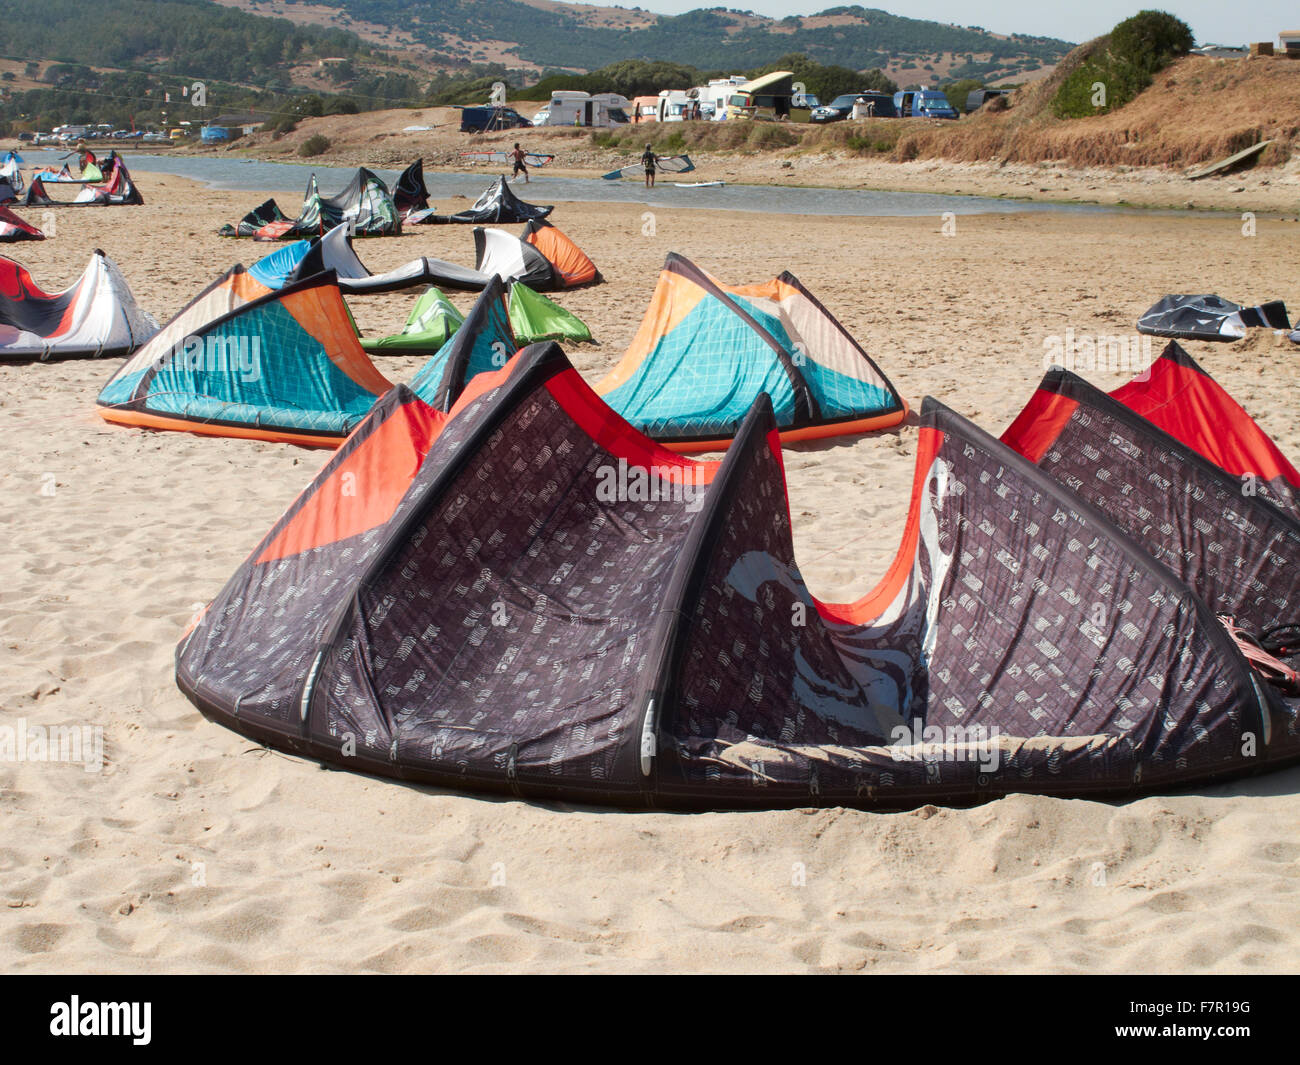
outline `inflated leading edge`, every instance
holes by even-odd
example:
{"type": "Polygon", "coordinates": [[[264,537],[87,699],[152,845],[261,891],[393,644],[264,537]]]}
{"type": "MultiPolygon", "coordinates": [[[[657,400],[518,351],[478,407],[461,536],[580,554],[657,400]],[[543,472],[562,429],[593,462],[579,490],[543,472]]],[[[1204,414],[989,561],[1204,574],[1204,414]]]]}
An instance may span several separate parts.
{"type": "MultiPolygon", "coordinates": [[[[658,447],[603,405],[553,343],[528,347],[500,371],[476,375],[447,418],[399,387],[382,400],[238,571],[177,648],[177,683],[206,715],[264,743],[352,769],[460,788],[648,806],[903,805],[979,799],[1015,791],[1062,795],[1130,794],[1255,770],[1296,758],[1295,704],[1259,682],[1207,603],[1247,605],[1201,565],[1164,566],[1150,553],[1167,545],[1141,531],[1141,497],[1118,523],[1066,486],[1078,473],[1035,465],[933,400],[922,408],[914,494],[901,550],[881,586],[856,604],[823,604],[811,596],[795,564],[776,421],[765,395],[754,403],[721,463],[697,463],[658,447]]],[[[1273,508],[1245,516],[1269,527],[1268,549],[1295,570],[1295,528],[1273,508]]],[[[1206,504],[1172,503],[1176,519],[1216,523],[1206,504]]],[[[1097,458],[1088,475],[1104,482],[1116,464],[1097,458]]],[[[1153,442],[1171,456],[1182,446],[1161,436],[1153,442]]],[[[1197,466],[1197,491],[1214,485],[1197,466]]]]}

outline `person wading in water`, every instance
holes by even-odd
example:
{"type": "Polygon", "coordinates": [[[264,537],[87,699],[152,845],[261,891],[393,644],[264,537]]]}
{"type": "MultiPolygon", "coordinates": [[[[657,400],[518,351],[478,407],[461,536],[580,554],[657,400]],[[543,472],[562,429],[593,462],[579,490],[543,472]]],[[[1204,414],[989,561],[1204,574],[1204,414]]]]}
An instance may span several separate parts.
{"type": "Polygon", "coordinates": [[[657,158],[652,149],[651,145],[647,144],[641,159],[645,172],[645,187],[650,188],[654,188],[657,163],[657,158]]]}

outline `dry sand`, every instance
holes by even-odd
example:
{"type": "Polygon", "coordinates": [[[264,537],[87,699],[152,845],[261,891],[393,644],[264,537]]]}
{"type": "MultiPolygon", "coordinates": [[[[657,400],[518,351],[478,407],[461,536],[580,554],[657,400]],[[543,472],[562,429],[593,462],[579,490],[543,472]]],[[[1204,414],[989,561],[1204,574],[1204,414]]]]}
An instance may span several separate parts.
{"type": "MultiPolygon", "coordinates": [[[[489,971],[516,970],[1183,971],[1296,970],[1300,924],[1300,770],[1123,805],[1015,796],[967,810],[640,814],[477,798],[364,778],[267,751],[203,719],[173,686],[172,648],[195,607],[211,598],[325,458],[297,447],[110,428],[94,414],[93,399],[114,365],[87,361],[0,368],[0,576],[0,723],[102,725],[107,763],[98,775],[70,765],[0,764],[0,964],[8,971],[489,971]]],[[[554,219],[596,258],[609,283],[559,297],[590,324],[600,343],[572,352],[590,378],[612,363],[632,336],[667,251],[680,251],[729,282],[758,280],[790,268],[859,336],[914,406],[931,393],[996,433],[1012,419],[1041,375],[1047,335],[1130,333],[1137,315],[1166,291],[1213,291],[1239,299],[1300,298],[1299,225],[1261,218],[1255,238],[1242,237],[1238,220],[1112,214],[961,217],[951,237],[936,218],[874,220],[657,210],[655,235],[643,236],[643,206],[560,205],[554,219]]],[[[59,212],[54,240],[8,247],[48,289],[70,284],[97,246],[119,261],[144,307],[165,318],[230,263],[268,250],[213,235],[263,195],[206,191],[181,179],[138,173],[148,207],[59,212]]],[[[825,600],[858,596],[876,582],[896,549],[910,487],[916,430],[787,449],[797,552],[814,592],[825,600]]],[[[1293,349],[1258,336],[1238,344],[1190,348],[1290,453],[1300,455],[1293,349]]],[[[425,255],[471,261],[468,227],[428,227],[359,247],[373,270],[425,255]]],[[[364,331],[395,330],[414,293],[352,301],[364,331]]],[[[417,360],[381,359],[390,378],[409,379],[417,360]]],[[[545,202],[544,180],[525,194],[545,202]]],[[[1120,375],[1088,374],[1106,388],[1120,375]]]]}

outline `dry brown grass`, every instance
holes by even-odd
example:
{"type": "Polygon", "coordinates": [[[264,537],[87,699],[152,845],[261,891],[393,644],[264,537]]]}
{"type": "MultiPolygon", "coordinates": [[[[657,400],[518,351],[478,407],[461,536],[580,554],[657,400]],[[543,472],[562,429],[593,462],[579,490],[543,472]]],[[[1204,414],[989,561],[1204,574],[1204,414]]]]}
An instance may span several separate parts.
{"type": "Polygon", "coordinates": [[[962,162],[985,161],[1018,162],[1060,161],[1075,166],[1157,166],[1181,168],[1218,159],[1268,138],[1274,141],[1259,163],[1280,166],[1300,144],[1300,63],[1284,59],[1217,60],[1199,56],[1183,57],[1158,75],[1153,85],[1130,104],[1112,113],[1091,118],[1062,120],[1051,115],[1048,105],[1059,83],[1086,55],[1084,45],[1069,56],[1047,80],[1015,93],[1006,112],[979,112],[959,123],[908,130],[899,140],[894,159],[939,158],[962,162]]]}

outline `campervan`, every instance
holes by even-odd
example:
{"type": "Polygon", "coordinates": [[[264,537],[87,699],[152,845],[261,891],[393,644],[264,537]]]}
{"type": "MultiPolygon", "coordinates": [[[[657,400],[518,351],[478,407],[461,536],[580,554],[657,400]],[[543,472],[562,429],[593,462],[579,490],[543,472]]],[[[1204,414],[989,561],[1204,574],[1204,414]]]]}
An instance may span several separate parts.
{"type": "Polygon", "coordinates": [[[694,108],[695,102],[684,90],[664,90],[659,93],[657,104],[657,119],[662,122],[678,122],[694,116],[694,108]]]}
{"type": "Polygon", "coordinates": [[[728,78],[711,80],[707,85],[691,89],[687,95],[698,101],[701,111],[701,117],[721,121],[726,118],[728,100],[739,86],[746,84],[748,80],[744,75],[734,75],[728,78]]]}
{"type": "Polygon", "coordinates": [[[727,111],[729,119],[744,117],[752,118],[787,119],[790,113],[793,93],[793,73],[789,71],[775,71],[736,87],[728,100],[727,111]]]}
{"type": "Polygon", "coordinates": [[[630,104],[626,98],[616,93],[591,94],[579,91],[558,91],[552,93],[548,104],[534,116],[533,125],[538,126],[565,126],[606,127],[617,124],[627,123],[630,119],[630,104]]]}
{"type": "Polygon", "coordinates": [[[630,107],[630,114],[633,122],[640,123],[659,121],[659,97],[647,95],[633,98],[630,107]]]}

